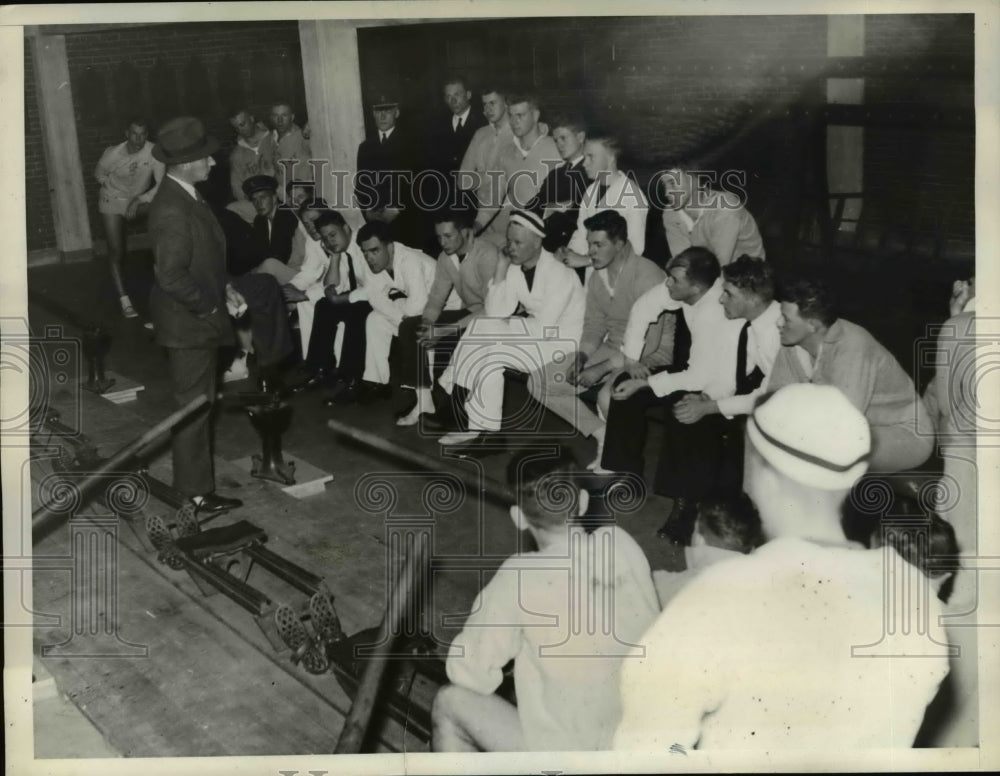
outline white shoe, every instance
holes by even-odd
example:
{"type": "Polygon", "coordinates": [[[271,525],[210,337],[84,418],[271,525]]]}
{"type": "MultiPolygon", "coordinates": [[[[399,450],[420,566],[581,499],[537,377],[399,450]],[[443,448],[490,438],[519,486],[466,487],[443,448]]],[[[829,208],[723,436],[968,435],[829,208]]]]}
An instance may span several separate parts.
{"type": "Polygon", "coordinates": [[[224,374],[223,381],[225,383],[243,380],[249,378],[249,372],[247,364],[247,357],[245,354],[236,358],[224,374]]]}
{"type": "Polygon", "coordinates": [[[138,317],[138,314],[134,308],[129,297],[123,295],[120,299],[122,313],[125,318],[134,318],[138,317]]]}
{"type": "Polygon", "coordinates": [[[402,427],[409,427],[417,424],[421,414],[429,413],[432,411],[422,408],[418,402],[408,414],[396,420],[396,425],[402,427]]]}
{"type": "Polygon", "coordinates": [[[466,444],[475,440],[480,436],[480,431],[467,431],[465,432],[452,432],[443,436],[439,439],[439,443],[443,446],[452,446],[466,444]]]}
{"type": "Polygon", "coordinates": [[[601,467],[601,462],[603,455],[606,427],[602,427],[593,433],[593,437],[597,442],[597,446],[596,457],[586,468],[596,474],[610,474],[611,472],[601,467]]]}

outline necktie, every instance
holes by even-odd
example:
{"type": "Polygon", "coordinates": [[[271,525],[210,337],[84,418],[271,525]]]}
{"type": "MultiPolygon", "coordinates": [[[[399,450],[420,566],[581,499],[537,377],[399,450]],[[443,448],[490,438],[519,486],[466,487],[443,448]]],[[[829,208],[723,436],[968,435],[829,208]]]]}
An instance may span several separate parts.
{"type": "Polygon", "coordinates": [[[598,183],[596,193],[597,195],[594,201],[595,208],[599,202],[603,199],[609,189],[609,185],[604,183],[598,183]]]}
{"type": "Polygon", "coordinates": [[[384,133],[380,133],[380,144],[384,144],[386,139],[386,134],[384,133]]]}
{"type": "Polygon", "coordinates": [[[748,338],[751,321],[747,321],[742,328],[739,336],[738,345],[736,370],[736,395],[745,395],[751,393],[759,387],[763,381],[764,375],[758,365],[748,376],[747,372],[748,350],[748,338]]]}
{"type": "Polygon", "coordinates": [[[357,280],[353,260],[350,253],[346,253],[349,285],[349,291],[353,291],[357,289],[357,280]]]}

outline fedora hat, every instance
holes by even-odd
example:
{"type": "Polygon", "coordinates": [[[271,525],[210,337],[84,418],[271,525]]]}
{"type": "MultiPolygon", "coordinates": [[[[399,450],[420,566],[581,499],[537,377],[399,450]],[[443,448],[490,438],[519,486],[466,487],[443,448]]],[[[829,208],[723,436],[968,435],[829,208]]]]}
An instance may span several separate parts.
{"type": "Polygon", "coordinates": [[[152,152],[154,158],[166,164],[180,164],[206,158],[219,149],[218,141],[206,133],[202,123],[198,118],[185,116],[172,119],[164,124],[157,133],[157,142],[152,152]]]}

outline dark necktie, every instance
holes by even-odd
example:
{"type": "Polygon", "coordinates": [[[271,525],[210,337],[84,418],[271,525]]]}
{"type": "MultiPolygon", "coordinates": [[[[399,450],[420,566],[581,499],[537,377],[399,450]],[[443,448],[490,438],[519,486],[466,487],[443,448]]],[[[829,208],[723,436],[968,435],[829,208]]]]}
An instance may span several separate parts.
{"type": "Polygon", "coordinates": [[[748,320],[742,328],[739,336],[738,345],[736,370],[736,395],[745,395],[753,392],[763,383],[764,374],[758,365],[748,376],[747,371],[749,330],[751,325],[748,320]]]}
{"type": "Polygon", "coordinates": [[[454,126],[454,132],[457,134],[462,128],[463,124],[462,119],[458,119],[454,126]]]}
{"type": "Polygon", "coordinates": [[[380,133],[380,145],[385,143],[386,139],[387,139],[387,135],[383,133],[380,133]]]}
{"type": "Polygon", "coordinates": [[[349,285],[349,291],[353,291],[357,289],[357,280],[353,260],[350,253],[346,253],[349,285]]]}

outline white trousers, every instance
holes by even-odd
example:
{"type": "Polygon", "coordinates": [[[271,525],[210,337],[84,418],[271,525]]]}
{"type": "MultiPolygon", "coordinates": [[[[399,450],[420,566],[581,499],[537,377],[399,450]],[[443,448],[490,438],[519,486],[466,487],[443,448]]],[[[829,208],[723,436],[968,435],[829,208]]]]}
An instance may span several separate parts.
{"type": "Polygon", "coordinates": [[[366,318],[366,342],[365,365],[363,380],[380,384],[388,384],[390,376],[389,355],[392,340],[398,333],[398,325],[381,313],[373,310],[366,318]]]}
{"type": "Polygon", "coordinates": [[[443,388],[450,393],[455,383],[469,390],[466,406],[470,430],[485,431],[498,431],[501,426],[504,392],[504,369],[509,368],[530,374],[543,370],[546,364],[554,360],[568,367],[568,359],[576,349],[574,344],[555,339],[543,339],[540,323],[531,319],[521,318],[479,318],[474,321],[460,341],[447,368],[439,381],[443,388]]]}

